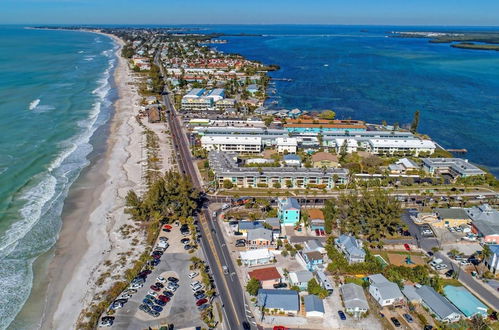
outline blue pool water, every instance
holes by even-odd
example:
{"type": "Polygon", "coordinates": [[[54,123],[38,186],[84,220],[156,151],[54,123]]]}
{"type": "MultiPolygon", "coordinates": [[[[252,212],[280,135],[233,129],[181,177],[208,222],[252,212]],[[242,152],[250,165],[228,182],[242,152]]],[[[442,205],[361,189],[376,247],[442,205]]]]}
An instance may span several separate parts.
{"type": "Polygon", "coordinates": [[[482,316],[487,318],[487,307],[467,290],[466,288],[462,287],[448,285],[444,287],[444,292],[446,297],[467,317],[470,317],[478,313],[483,315],[482,316]]]}

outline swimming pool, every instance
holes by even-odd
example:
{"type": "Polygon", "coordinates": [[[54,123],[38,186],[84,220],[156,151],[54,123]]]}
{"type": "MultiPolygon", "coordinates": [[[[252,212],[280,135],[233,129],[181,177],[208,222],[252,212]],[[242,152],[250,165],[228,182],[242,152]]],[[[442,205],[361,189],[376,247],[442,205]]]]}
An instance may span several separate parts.
{"type": "Polygon", "coordinates": [[[487,307],[464,287],[454,286],[448,285],[444,287],[444,292],[448,300],[458,308],[465,316],[469,318],[478,313],[485,317],[487,316],[487,307]]]}

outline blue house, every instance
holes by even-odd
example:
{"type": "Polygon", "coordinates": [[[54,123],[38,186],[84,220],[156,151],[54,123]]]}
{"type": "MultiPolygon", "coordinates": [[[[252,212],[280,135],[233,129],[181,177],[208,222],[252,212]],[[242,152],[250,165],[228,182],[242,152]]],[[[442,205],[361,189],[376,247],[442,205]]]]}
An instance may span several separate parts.
{"type": "Polygon", "coordinates": [[[293,290],[266,289],[259,289],[257,297],[257,305],[266,309],[279,312],[297,314],[300,308],[300,304],[298,292],[293,290]]]}
{"type": "Polygon", "coordinates": [[[278,198],[278,217],[283,225],[287,226],[294,225],[299,222],[300,218],[300,206],[297,200],[293,198],[278,198]]]}
{"type": "Polygon", "coordinates": [[[316,251],[311,251],[307,252],[300,252],[298,256],[302,259],[305,266],[308,270],[313,271],[317,269],[318,265],[322,265],[324,263],[323,256],[320,252],[316,251]]]}
{"type": "Polygon", "coordinates": [[[362,247],[362,241],[355,239],[355,237],[347,235],[342,235],[334,240],[337,247],[342,251],[349,263],[364,262],[366,253],[362,247]]]}

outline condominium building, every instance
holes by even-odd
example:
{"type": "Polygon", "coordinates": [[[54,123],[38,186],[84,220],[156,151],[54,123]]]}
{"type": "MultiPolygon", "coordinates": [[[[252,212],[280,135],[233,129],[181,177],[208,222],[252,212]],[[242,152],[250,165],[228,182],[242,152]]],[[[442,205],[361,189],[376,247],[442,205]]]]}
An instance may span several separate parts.
{"type": "Polygon", "coordinates": [[[435,143],[429,140],[411,139],[369,139],[366,150],[371,153],[376,154],[396,154],[394,153],[411,154],[417,156],[422,153],[427,153],[431,154],[435,151],[436,147],[435,143]]]}
{"type": "Polygon", "coordinates": [[[273,187],[280,186],[284,188],[300,188],[313,187],[331,189],[337,185],[346,183],[349,170],[341,168],[337,169],[335,168],[323,169],[317,168],[273,167],[263,167],[259,169],[254,167],[239,167],[236,154],[219,151],[211,151],[208,156],[211,169],[214,171],[216,180],[221,187],[226,179],[238,187],[273,187]]]}
{"type": "Polygon", "coordinates": [[[467,159],[455,158],[423,158],[423,169],[428,172],[432,174],[448,174],[455,178],[456,177],[466,177],[479,175],[483,175],[486,173],[473,164],[469,163],[467,159]]]}
{"type": "Polygon", "coordinates": [[[216,150],[223,151],[235,152],[240,153],[258,153],[262,151],[262,141],[261,137],[253,136],[201,136],[201,143],[202,147],[208,151],[216,150]]]}

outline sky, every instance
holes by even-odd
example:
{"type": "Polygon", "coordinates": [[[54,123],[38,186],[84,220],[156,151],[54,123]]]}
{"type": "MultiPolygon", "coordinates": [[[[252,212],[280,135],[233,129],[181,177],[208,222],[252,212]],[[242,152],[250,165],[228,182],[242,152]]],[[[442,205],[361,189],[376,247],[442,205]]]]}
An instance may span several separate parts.
{"type": "Polygon", "coordinates": [[[133,0],[0,0],[0,24],[175,24],[317,24],[412,25],[499,26],[499,0],[133,0]]]}

